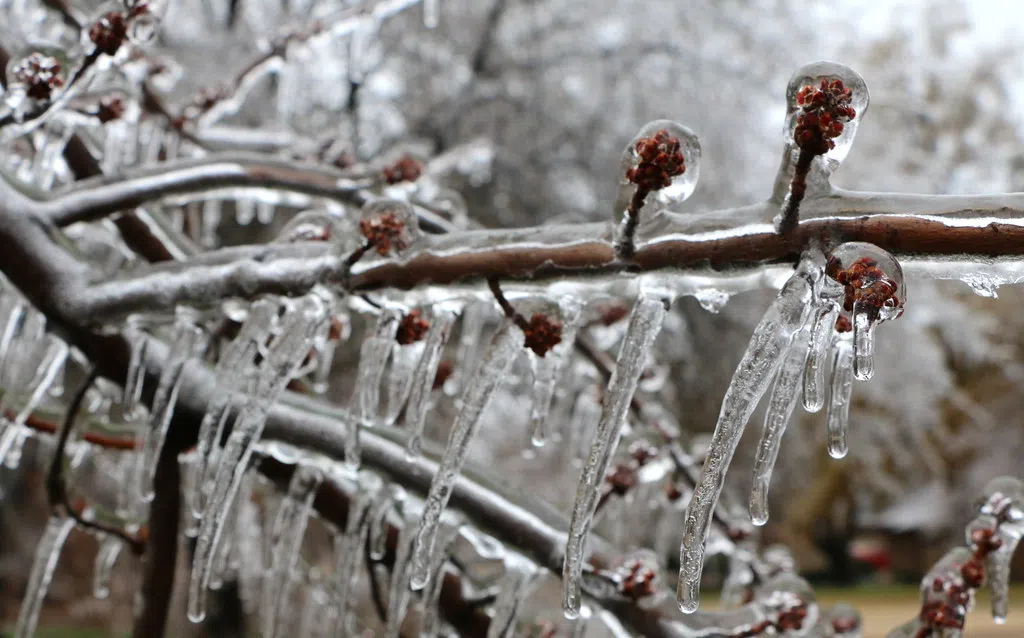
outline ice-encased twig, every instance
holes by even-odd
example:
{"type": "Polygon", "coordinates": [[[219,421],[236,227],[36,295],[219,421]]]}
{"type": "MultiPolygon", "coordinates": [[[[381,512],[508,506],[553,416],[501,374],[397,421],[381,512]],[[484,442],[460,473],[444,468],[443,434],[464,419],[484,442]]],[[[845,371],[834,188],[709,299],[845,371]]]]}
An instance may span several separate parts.
{"type": "Polygon", "coordinates": [[[826,396],[825,373],[827,368],[828,358],[835,333],[835,324],[838,317],[839,310],[838,306],[830,301],[820,302],[814,311],[814,319],[803,379],[803,405],[806,410],[813,413],[820,411],[824,407],[826,396]]]}
{"type": "Polygon", "coordinates": [[[432,313],[430,327],[425,338],[424,350],[414,373],[405,415],[405,422],[409,432],[407,443],[407,451],[410,456],[419,456],[431,393],[443,352],[455,320],[455,313],[442,309],[435,309],[432,313]]]}
{"type": "Polygon", "coordinates": [[[581,473],[571,516],[563,565],[563,613],[570,619],[579,615],[582,602],[581,581],[587,539],[600,495],[600,490],[616,447],[649,352],[660,330],[667,311],[666,302],[660,297],[642,295],[634,306],[614,370],[603,398],[601,414],[588,458],[581,473]]]}
{"type": "Polygon", "coordinates": [[[393,308],[385,308],[380,313],[372,334],[367,337],[361,347],[357,376],[350,409],[353,419],[348,430],[348,440],[345,452],[345,464],[352,469],[358,469],[361,463],[360,431],[362,427],[373,427],[378,419],[381,383],[398,327],[399,311],[393,308]]]}
{"type": "Polygon", "coordinates": [[[764,525],[768,519],[768,496],[771,476],[779,453],[781,441],[800,395],[800,391],[811,332],[807,328],[797,333],[787,352],[783,363],[777,375],[765,416],[764,429],[757,450],[753,471],[753,475],[749,506],[751,521],[756,525],[764,525]]]}
{"type": "Polygon", "coordinates": [[[110,593],[110,585],[112,572],[124,544],[122,540],[113,536],[106,536],[101,542],[95,561],[93,583],[93,596],[98,599],[106,599],[110,593]]]}
{"type": "Polygon", "coordinates": [[[519,613],[522,603],[528,594],[538,570],[536,565],[520,556],[511,553],[506,556],[505,563],[506,572],[498,582],[498,595],[494,603],[494,614],[488,629],[487,638],[513,638],[519,613]]]}
{"type": "Polygon", "coordinates": [[[42,605],[59,560],[63,546],[74,525],[74,519],[52,516],[37,546],[32,568],[14,634],[16,638],[30,638],[34,635],[42,605]]]}
{"type": "Polygon", "coordinates": [[[699,590],[707,538],[710,531],[712,516],[724,484],[725,475],[748,420],[774,377],[795,334],[805,323],[808,316],[814,280],[819,276],[820,269],[811,259],[804,259],[786,283],[759,323],[726,391],[717,423],[709,445],[701,476],[687,508],[680,551],[680,569],[676,600],[684,613],[694,613],[699,605],[699,590]]]}
{"type": "Polygon", "coordinates": [[[827,415],[828,440],[827,445],[828,452],[831,457],[838,459],[845,457],[848,452],[848,432],[849,412],[854,376],[854,351],[853,346],[848,338],[840,338],[835,341],[832,375],[831,392],[827,415]]]}
{"type": "Polygon", "coordinates": [[[279,506],[272,532],[270,548],[270,572],[264,580],[263,597],[263,634],[271,637],[283,635],[280,630],[291,631],[293,627],[279,627],[278,621],[285,607],[291,605],[291,591],[292,573],[299,559],[299,553],[316,493],[323,479],[323,472],[316,465],[300,464],[294,471],[287,491],[279,506]]]}
{"type": "Polygon", "coordinates": [[[286,311],[281,320],[280,331],[269,346],[257,373],[254,391],[246,400],[240,411],[217,467],[213,490],[204,509],[200,531],[196,544],[189,584],[188,616],[194,622],[200,622],[205,616],[205,592],[210,582],[216,551],[231,504],[237,494],[256,443],[261,435],[270,408],[290,380],[293,372],[302,362],[308,353],[309,345],[320,326],[327,319],[327,307],[323,300],[314,294],[295,300],[286,301],[286,311]]]}
{"type": "Polygon", "coordinates": [[[461,406],[449,435],[444,454],[433,478],[425,501],[423,514],[418,527],[416,543],[412,558],[411,587],[418,590],[426,587],[430,574],[430,561],[441,516],[448,502],[455,483],[465,461],[469,446],[487,404],[523,346],[525,337],[522,331],[509,321],[504,320],[498,329],[472,377],[468,381],[462,396],[461,406]]]}

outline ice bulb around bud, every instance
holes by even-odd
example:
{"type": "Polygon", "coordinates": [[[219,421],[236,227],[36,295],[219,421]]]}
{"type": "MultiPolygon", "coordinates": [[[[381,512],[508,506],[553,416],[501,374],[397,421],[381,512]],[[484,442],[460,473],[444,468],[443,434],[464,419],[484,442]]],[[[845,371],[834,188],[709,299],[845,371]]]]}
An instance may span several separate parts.
{"type": "Polygon", "coordinates": [[[620,187],[614,213],[617,217],[628,211],[639,213],[641,209],[670,209],[687,199],[693,192],[698,181],[701,147],[697,135],[690,129],[676,122],[668,120],[655,120],[645,125],[623,151],[619,177],[620,187]]]}
{"type": "Polygon", "coordinates": [[[46,102],[54,99],[66,86],[70,68],[70,62],[66,52],[56,47],[35,46],[26,50],[20,55],[11,57],[5,70],[9,106],[17,108],[22,100],[26,99],[38,102],[46,102]]]}
{"type": "Polygon", "coordinates": [[[869,93],[863,78],[848,66],[832,62],[823,61],[806,65],[797,70],[791,78],[787,88],[787,114],[785,130],[787,144],[812,155],[824,157],[824,170],[829,174],[835,170],[847,155],[851,146],[858,126],[869,104],[869,93]]]}
{"type": "Polygon", "coordinates": [[[417,218],[412,208],[408,203],[399,200],[383,199],[368,203],[362,210],[359,226],[359,232],[363,239],[372,245],[373,250],[382,257],[397,255],[401,255],[411,247],[421,236],[417,218]]]}

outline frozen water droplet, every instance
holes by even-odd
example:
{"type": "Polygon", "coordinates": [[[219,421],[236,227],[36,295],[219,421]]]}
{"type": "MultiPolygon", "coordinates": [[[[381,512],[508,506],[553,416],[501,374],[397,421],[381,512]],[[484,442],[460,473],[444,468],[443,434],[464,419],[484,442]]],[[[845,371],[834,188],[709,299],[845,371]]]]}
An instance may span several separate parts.
{"type": "Polygon", "coordinates": [[[814,413],[820,411],[824,405],[826,396],[825,375],[828,363],[828,358],[835,333],[835,325],[839,312],[838,306],[830,301],[826,301],[816,309],[811,337],[811,341],[808,351],[803,380],[803,401],[805,409],[809,412],[814,413]]]}
{"type": "Polygon", "coordinates": [[[699,176],[701,148],[697,135],[690,129],[676,122],[668,120],[656,120],[645,125],[623,151],[619,177],[620,187],[613,214],[618,217],[633,205],[634,197],[644,196],[642,209],[670,209],[687,199],[695,189],[699,176]]]}
{"type": "Polygon", "coordinates": [[[848,154],[858,126],[869,104],[869,93],[863,78],[847,66],[831,62],[817,62],[803,66],[791,77],[787,89],[787,117],[785,129],[787,144],[800,150],[809,152],[816,156],[824,156],[824,169],[827,175],[832,173],[848,154]]]}

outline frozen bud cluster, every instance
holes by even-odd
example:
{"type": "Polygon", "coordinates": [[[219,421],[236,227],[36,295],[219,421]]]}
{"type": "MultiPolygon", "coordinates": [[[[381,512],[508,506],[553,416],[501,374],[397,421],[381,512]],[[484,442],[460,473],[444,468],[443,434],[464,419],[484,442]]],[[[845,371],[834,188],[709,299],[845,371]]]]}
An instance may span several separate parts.
{"type": "Polygon", "coordinates": [[[359,232],[380,256],[403,252],[414,241],[418,228],[414,213],[409,205],[401,201],[383,200],[367,205],[364,209],[359,225],[359,232]]]}
{"type": "Polygon", "coordinates": [[[663,207],[670,207],[687,199],[693,192],[699,175],[700,145],[696,134],[685,126],[669,120],[659,120],[648,123],[627,146],[623,153],[622,164],[622,187],[616,207],[616,215],[628,209],[631,214],[636,214],[648,198],[663,207]]]}
{"type": "Polygon", "coordinates": [[[49,51],[37,50],[29,53],[23,57],[10,60],[6,72],[7,84],[11,92],[20,90],[28,97],[35,100],[50,100],[55,92],[64,87],[66,82],[67,72],[66,62],[49,51]]]}
{"type": "Polygon", "coordinates": [[[824,154],[835,147],[834,139],[840,136],[844,129],[844,124],[856,117],[856,110],[850,106],[853,91],[846,87],[841,79],[836,78],[831,80],[822,79],[819,86],[806,85],[797,94],[797,103],[800,107],[794,138],[798,146],[803,150],[816,155],[824,154]]]}

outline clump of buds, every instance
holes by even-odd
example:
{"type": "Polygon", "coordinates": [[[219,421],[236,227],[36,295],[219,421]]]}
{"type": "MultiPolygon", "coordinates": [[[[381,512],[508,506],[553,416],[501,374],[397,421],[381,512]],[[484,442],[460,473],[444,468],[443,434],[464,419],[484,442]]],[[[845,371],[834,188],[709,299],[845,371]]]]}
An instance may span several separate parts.
{"type": "Polygon", "coordinates": [[[651,596],[656,592],[657,570],[642,559],[632,558],[626,560],[616,571],[619,581],[619,593],[632,600],[637,600],[651,596]]]}
{"type": "Polygon", "coordinates": [[[905,301],[904,277],[898,261],[886,251],[871,244],[860,242],[849,242],[840,245],[831,252],[825,267],[825,275],[841,286],[841,312],[836,323],[836,331],[849,333],[853,328],[853,316],[862,315],[871,323],[894,319],[902,314],[905,301]]]}
{"type": "Polygon", "coordinates": [[[406,222],[393,213],[384,213],[377,216],[360,220],[359,229],[361,234],[380,256],[386,256],[394,250],[399,251],[403,250],[407,247],[408,243],[405,237],[406,222]]]}
{"type": "Polygon", "coordinates": [[[422,312],[418,309],[414,309],[407,312],[400,322],[397,329],[395,338],[397,343],[401,345],[408,345],[422,340],[430,326],[430,323],[422,317],[422,312]]]}
{"type": "Polygon", "coordinates": [[[407,154],[393,164],[384,168],[381,172],[385,182],[390,185],[406,182],[414,182],[422,175],[423,169],[423,163],[407,154]]]}
{"type": "Polygon", "coordinates": [[[35,51],[26,56],[11,67],[9,71],[9,80],[12,84],[16,83],[25,87],[25,95],[36,100],[50,100],[54,91],[63,87],[65,83],[63,74],[64,70],[62,65],[58,59],[43,52],[35,51]]]}
{"type": "Polygon", "coordinates": [[[846,87],[840,78],[827,79],[823,78],[818,87],[811,85],[804,86],[797,94],[796,99],[801,109],[794,132],[794,140],[800,149],[814,155],[823,155],[835,147],[834,139],[842,134],[845,124],[856,117],[856,110],[850,105],[852,100],[852,90],[846,87]]]}
{"type": "Polygon", "coordinates": [[[635,150],[639,160],[637,165],[628,169],[626,173],[627,180],[637,186],[639,191],[647,193],[665,188],[672,184],[674,178],[683,174],[686,170],[685,157],[682,151],[681,140],[666,129],[658,130],[653,136],[642,138],[635,143],[635,150]]]}
{"type": "Polygon", "coordinates": [[[102,123],[106,123],[121,119],[126,111],[126,106],[121,96],[115,95],[109,95],[101,98],[92,114],[102,123]]]}
{"type": "Polygon", "coordinates": [[[112,56],[116,54],[128,36],[128,22],[124,13],[113,11],[102,15],[89,29],[89,38],[95,46],[98,53],[112,56]]]}
{"type": "MultiPolygon", "coordinates": [[[[537,355],[542,357],[562,341],[563,322],[550,319],[547,315],[540,313],[534,313],[528,321],[517,321],[525,335],[525,347],[533,351],[537,355]]],[[[523,319],[520,315],[518,319],[523,319]]]]}

